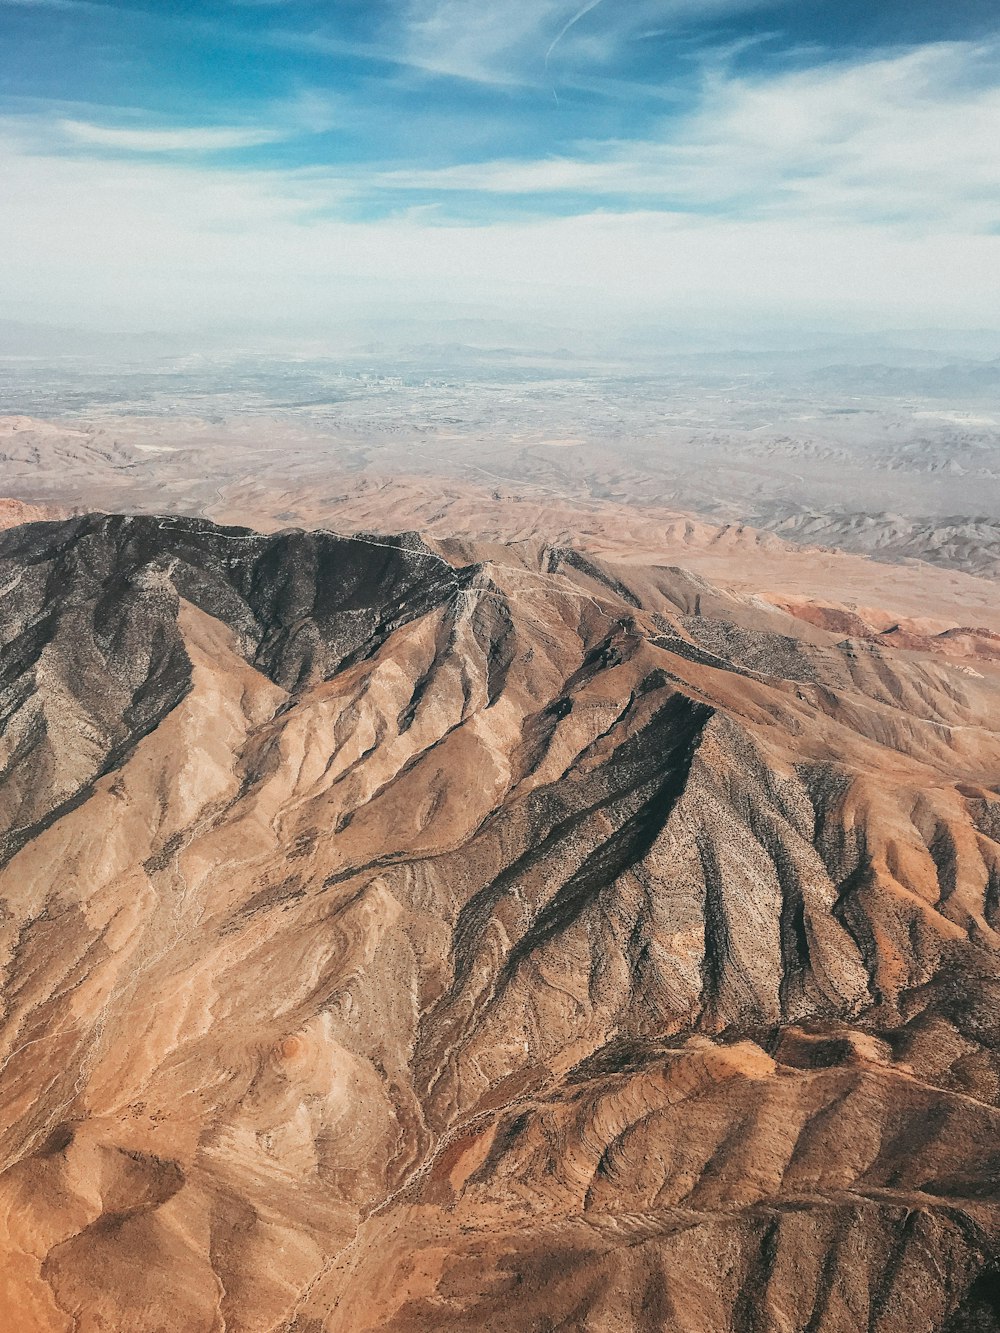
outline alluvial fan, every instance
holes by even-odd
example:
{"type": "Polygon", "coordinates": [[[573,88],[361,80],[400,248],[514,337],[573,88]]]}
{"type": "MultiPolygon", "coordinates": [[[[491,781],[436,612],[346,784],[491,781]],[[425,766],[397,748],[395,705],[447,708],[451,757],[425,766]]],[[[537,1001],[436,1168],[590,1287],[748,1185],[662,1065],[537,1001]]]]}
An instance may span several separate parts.
{"type": "Polygon", "coordinates": [[[1000,1328],[1000,669],[989,653],[970,666],[922,641],[856,636],[671,568],[627,568],[532,543],[489,547],[295,531],[266,536],[196,520],[89,516],[0,532],[0,708],[0,1259],[0,1323],[21,1333],[345,1333],[432,1330],[964,1333],[1000,1328]]]}

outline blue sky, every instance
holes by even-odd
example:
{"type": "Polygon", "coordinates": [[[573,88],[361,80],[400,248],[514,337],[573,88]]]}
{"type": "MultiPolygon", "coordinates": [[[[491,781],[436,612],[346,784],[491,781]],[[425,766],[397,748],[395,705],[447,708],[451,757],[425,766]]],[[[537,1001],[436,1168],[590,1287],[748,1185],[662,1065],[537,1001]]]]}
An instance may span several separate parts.
{"type": "Polygon", "coordinates": [[[1000,294],[1000,10],[987,0],[590,0],[176,0],[170,5],[69,0],[0,0],[0,170],[8,183],[0,221],[0,299],[13,317],[118,324],[301,317],[311,328],[336,311],[446,300],[475,308],[686,316],[699,309],[737,322],[767,315],[984,323],[1000,294]]]}

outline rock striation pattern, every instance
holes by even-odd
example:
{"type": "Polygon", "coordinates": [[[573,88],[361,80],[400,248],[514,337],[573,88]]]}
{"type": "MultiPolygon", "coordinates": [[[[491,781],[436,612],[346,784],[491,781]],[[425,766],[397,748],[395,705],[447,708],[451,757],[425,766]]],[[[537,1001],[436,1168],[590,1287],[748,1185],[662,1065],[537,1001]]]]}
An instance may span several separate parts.
{"type": "Polygon", "coordinates": [[[198,520],[91,515],[0,532],[0,774],[0,1324],[29,1333],[358,1333],[366,1329],[738,1333],[969,1333],[1000,1328],[1000,674],[992,659],[970,667],[887,635],[858,638],[670,567],[627,568],[535,543],[489,547],[298,531],[263,536],[198,520]]]}

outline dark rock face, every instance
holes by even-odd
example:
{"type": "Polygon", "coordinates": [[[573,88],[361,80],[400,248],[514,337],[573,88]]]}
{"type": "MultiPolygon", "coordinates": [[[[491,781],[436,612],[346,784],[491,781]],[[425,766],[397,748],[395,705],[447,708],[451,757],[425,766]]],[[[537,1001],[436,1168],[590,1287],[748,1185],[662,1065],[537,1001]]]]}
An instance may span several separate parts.
{"type": "Polygon", "coordinates": [[[1000,682],[928,656],[844,639],[665,569],[635,579],[565,552],[453,566],[415,537],[347,539],[295,531],[267,537],[192,520],[94,516],[0,533],[2,750],[0,910],[0,1316],[27,1330],[542,1330],[806,1330],[831,1333],[998,1329],[1000,1088],[1000,682]]]}
{"type": "Polygon", "coordinates": [[[92,515],[59,523],[29,524],[0,533],[0,579],[6,587],[9,610],[0,647],[0,694],[7,737],[16,737],[5,774],[4,851],[8,856],[57,810],[78,799],[96,776],[112,767],[180,701],[190,684],[189,665],[176,624],[178,596],[186,599],[232,628],[249,662],[277,683],[289,688],[313,675],[330,675],[361,650],[371,650],[396,627],[454,594],[459,577],[416,539],[341,539],[330,534],[298,532],[271,537],[191,519],[92,515]]]}

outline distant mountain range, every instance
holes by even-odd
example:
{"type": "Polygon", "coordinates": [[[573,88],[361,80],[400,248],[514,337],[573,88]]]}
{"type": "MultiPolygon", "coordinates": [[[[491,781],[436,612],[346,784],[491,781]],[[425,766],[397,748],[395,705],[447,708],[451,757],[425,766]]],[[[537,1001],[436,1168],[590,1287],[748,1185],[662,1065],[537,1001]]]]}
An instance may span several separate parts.
{"type": "Polygon", "coordinates": [[[931,395],[995,389],[1000,370],[1000,331],[906,331],[831,337],[829,332],[791,329],[749,331],[741,337],[691,325],[614,325],[598,330],[532,320],[452,316],[442,314],[331,318],[328,325],[303,330],[292,321],[282,325],[133,330],[54,326],[32,321],[0,320],[0,358],[77,358],[126,365],[187,356],[194,352],[217,356],[363,356],[390,361],[435,356],[460,366],[483,360],[533,360],[591,364],[603,361],[614,367],[673,368],[680,372],[815,374],[818,383],[865,384],[865,392],[925,392],[931,395]]]}

